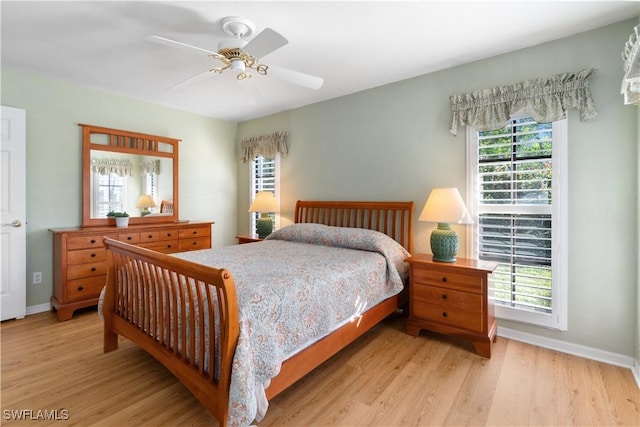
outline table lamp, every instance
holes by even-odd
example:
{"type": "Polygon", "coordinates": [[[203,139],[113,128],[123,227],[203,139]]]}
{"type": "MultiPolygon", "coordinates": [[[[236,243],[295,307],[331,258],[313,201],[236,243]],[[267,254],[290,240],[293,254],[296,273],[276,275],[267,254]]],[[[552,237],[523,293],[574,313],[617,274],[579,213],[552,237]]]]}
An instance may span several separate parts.
{"type": "Polygon", "coordinates": [[[272,212],[279,212],[277,202],[273,193],[269,191],[259,191],[256,195],[248,211],[251,212],[260,212],[261,216],[256,221],[256,229],[259,238],[263,238],[270,234],[273,230],[273,222],[269,214],[272,212]]]}
{"type": "Polygon", "coordinates": [[[430,243],[434,261],[447,262],[455,262],[458,249],[459,241],[457,234],[450,228],[449,223],[465,224],[469,224],[473,222],[467,209],[457,188],[438,188],[432,190],[420,216],[418,221],[429,222],[434,222],[438,223],[437,228],[432,233],[430,239],[430,243]]]}
{"type": "Polygon", "coordinates": [[[156,207],[156,204],[151,195],[146,194],[142,194],[138,199],[136,205],[137,208],[141,208],[141,216],[143,216],[147,215],[151,213],[149,209],[149,208],[154,207],[156,207]]]}

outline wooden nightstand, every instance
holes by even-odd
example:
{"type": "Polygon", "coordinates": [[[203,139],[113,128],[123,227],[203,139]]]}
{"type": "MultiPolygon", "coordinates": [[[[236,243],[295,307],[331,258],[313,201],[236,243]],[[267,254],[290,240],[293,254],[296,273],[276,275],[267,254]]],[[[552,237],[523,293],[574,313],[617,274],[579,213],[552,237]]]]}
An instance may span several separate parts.
{"type": "Polygon", "coordinates": [[[239,244],[251,243],[255,242],[259,242],[263,240],[263,238],[260,238],[256,235],[240,235],[235,237],[237,238],[239,244]]]}
{"type": "Polygon", "coordinates": [[[496,339],[497,327],[494,315],[494,307],[488,296],[488,277],[498,265],[495,263],[459,258],[453,263],[438,262],[433,260],[431,255],[419,254],[407,259],[410,266],[410,312],[406,324],[406,333],[417,337],[421,329],[462,337],[471,341],[477,354],[489,358],[491,354],[491,344],[496,339]]]}

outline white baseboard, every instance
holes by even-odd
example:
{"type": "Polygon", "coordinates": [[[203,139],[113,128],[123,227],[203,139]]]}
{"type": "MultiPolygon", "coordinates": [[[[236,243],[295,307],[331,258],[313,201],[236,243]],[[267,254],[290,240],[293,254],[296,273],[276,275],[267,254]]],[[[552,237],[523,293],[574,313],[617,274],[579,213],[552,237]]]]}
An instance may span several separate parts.
{"type": "Polygon", "coordinates": [[[48,311],[50,311],[52,308],[50,303],[45,303],[43,304],[36,305],[34,306],[30,306],[26,307],[26,315],[30,315],[48,311]]]}
{"type": "Polygon", "coordinates": [[[639,362],[630,357],[607,351],[554,339],[519,331],[512,329],[499,326],[498,331],[499,336],[558,351],[617,366],[627,368],[631,370],[638,386],[640,389],[640,367],[639,362]]]}

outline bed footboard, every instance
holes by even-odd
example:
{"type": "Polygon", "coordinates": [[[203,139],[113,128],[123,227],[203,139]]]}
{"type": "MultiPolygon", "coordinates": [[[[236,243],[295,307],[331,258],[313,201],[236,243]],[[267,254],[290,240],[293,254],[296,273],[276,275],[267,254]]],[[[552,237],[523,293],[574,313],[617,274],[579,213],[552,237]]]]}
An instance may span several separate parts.
{"type": "Polygon", "coordinates": [[[116,350],[118,343],[118,335],[124,336],[151,354],[180,380],[223,426],[227,423],[232,362],[239,332],[237,298],[233,279],[229,271],[205,266],[107,238],[103,241],[107,250],[108,275],[102,310],[104,318],[104,352],[116,350]]]}

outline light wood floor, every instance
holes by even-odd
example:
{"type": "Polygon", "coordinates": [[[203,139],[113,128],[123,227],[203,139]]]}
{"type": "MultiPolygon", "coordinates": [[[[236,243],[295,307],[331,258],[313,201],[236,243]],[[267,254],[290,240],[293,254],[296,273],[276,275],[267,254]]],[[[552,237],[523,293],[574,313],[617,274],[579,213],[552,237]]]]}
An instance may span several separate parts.
{"type": "MultiPolygon", "coordinates": [[[[322,426],[326,425],[357,426],[488,425],[582,426],[640,425],[640,392],[629,370],[500,338],[494,346],[492,359],[488,360],[471,353],[468,344],[424,332],[417,338],[403,334],[403,319],[392,319],[380,325],[272,401],[266,417],[258,426],[322,426]]],[[[70,321],[58,323],[50,312],[1,323],[1,389],[2,425],[153,426],[193,426],[216,425],[201,406],[175,378],[151,357],[123,338],[117,351],[103,355],[101,323],[93,310],[78,314],[70,321]],[[68,413],[68,420],[17,421],[6,418],[11,410],[31,410],[34,418],[42,410],[59,410],[60,419],[68,413]]]]}

